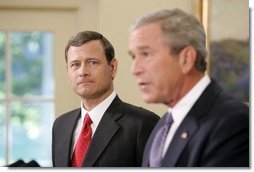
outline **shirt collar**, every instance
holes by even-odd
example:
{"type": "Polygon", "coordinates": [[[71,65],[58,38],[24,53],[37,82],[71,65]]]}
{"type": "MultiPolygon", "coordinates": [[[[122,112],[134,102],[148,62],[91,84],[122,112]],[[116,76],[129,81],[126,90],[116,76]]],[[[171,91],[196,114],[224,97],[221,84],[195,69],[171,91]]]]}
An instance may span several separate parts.
{"type": "Polygon", "coordinates": [[[184,118],[190,110],[194,104],[200,96],[211,81],[210,77],[207,75],[205,75],[205,76],[201,78],[195,86],[179,101],[173,108],[168,110],[168,112],[171,112],[174,120],[174,123],[176,123],[180,124],[184,118]]]}
{"type": "Polygon", "coordinates": [[[95,126],[99,126],[98,125],[103,115],[110,105],[116,96],[116,92],[114,90],[110,95],[95,107],[90,111],[87,111],[83,106],[82,100],[81,103],[81,116],[82,122],[84,118],[87,113],[88,113],[95,126]]]}

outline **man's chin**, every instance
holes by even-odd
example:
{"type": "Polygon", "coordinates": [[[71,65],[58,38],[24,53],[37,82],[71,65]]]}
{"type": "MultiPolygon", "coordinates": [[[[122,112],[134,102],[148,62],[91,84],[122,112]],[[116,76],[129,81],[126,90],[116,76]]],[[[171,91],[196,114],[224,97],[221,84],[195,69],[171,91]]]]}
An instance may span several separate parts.
{"type": "Polygon", "coordinates": [[[150,104],[151,103],[159,103],[155,100],[157,99],[152,98],[151,96],[143,95],[143,99],[145,102],[150,104]]]}
{"type": "Polygon", "coordinates": [[[93,95],[88,93],[84,91],[85,92],[80,91],[75,93],[80,96],[82,98],[86,99],[90,99],[94,96],[93,95]]]}

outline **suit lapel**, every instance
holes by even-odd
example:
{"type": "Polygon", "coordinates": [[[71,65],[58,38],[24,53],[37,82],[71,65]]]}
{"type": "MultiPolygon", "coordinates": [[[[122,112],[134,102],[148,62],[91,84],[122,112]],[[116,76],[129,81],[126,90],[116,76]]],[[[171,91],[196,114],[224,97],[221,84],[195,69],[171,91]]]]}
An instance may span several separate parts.
{"type": "Polygon", "coordinates": [[[176,132],[172,140],[168,149],[162,162],[162,166],[173,167],[177,165],[177,161],[179,158],[186,145],[191,138],[195,133],[199,127],[198,122],[199,118],[206,114],[210,109],[215,99],[221,90],[221,89],[218,85],[213,79],[212,81],[201,95],[200,97],[191,109],[182,122],[176,132]]]}
{"type": "Polygon", "coordinates": [[[107,110],[103,116],[99,124],[93,137],[89,148],[85,157],[83,166],[89,167],[93,166],[96,161],[109,143],[115,134],[116,134],[120,127],[117,123],[116,120],[120,118],[122,115],[122,113],[118,113],[122,111],[121,106],[121,100],[117,97],[116,97],[107,110]]]}
{"type": "Polygon", "coordinates": [[[178,159],[185,147],[189,140],[198,128],[198,124],[197,124],[195,119],[193,119],[191,115],[187,116],[186,117],[186,118],[181,124],[179,128],[176,132],[166,153],[164,158],[162,162],[162,166],[173,167],[175,166],[178,159]]]}
{"type": "Polygon", "coordinates": [[[62,162],[64,166],[68,166],[70,165],[70,161],[72,152],[72,147],[73,133],[75,129],[76,124],[80,116],[81,111],[80,112],[80,109],[73,111],[71,116],[70,114],[70,119],[67,121],[69,122],[63,125],[67,126],[63,128],[66,129],[61,132],[65,133],[65,136],[61,138],[64,140],[60,143],[62,143],[61,150],[62,150],[60,155],[58,156],[61,157],[62,157],[62,162]],[[69,151],[66,151],[67,150],[69,151]]]}

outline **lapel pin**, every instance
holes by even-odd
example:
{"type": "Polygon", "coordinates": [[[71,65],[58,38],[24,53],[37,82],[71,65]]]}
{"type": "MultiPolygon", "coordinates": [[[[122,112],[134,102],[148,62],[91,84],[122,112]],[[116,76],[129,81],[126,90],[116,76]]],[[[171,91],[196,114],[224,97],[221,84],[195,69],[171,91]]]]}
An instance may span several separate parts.
{"type": "Polygon", "coordinates": [[[182,132],[181,134],[181,138],[185,140],[188,138],[188,132],[182,132]]]}

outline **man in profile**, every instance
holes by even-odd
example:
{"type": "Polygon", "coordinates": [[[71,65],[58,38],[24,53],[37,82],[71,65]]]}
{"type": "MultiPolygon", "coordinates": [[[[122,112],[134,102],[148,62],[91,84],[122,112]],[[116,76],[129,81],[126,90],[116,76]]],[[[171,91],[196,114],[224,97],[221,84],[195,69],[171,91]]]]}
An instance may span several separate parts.
{"type": "Polygon", "coordinates": [[[136,76],[138,85],[143,94],[143,99],[148,103],[163,103],[168,107],[168,111],[157,124],[153,130],[150,136],[145,149],[143,160],[143,167],[249,167],[249,107],[241,101],[226,94],[215,80],[210,78],[206,72],[206,38],[204,28],[196,18],[178,9],[165,9],[144,16],[136,20],[131,28],[129,38],[129,53],[133,60],[131,71],[136,76]]]}

